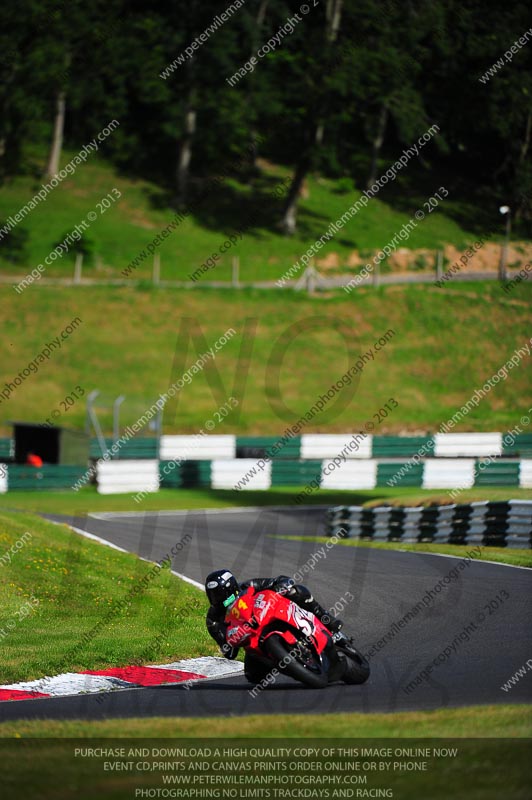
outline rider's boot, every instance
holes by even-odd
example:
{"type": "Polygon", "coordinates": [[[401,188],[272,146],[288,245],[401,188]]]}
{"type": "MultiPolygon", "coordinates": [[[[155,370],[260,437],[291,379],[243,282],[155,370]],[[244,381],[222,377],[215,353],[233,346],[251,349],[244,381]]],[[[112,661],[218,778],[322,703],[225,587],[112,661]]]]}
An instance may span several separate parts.
{"type": "Polygon", "coordinates": [[[305,601],[305,607],[310,611],[327,627],[330,632],[334,634],[338,633],[343,626],[343,621],[335,617],[327,611],[316,601],[311,594],[305,601]]]}

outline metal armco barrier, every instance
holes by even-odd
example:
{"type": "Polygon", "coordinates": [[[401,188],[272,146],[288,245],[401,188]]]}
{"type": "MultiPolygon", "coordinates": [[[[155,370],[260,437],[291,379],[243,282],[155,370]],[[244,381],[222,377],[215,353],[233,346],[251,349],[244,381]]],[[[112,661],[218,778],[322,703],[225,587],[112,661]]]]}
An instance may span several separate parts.
{"type": "Polygon", "coordinates": [[[532,500],[511,500],[498,502],[475,502],[468,504],[460,504],[420,507],[398,507],[386,506],[367,508],[356,506],[338,506],[327,510],[325,523],[326,535],[347,538],[357,538],[378,541],[396,541],[408,543],[426,542],[524,548],[532,548],[532,500]]]}

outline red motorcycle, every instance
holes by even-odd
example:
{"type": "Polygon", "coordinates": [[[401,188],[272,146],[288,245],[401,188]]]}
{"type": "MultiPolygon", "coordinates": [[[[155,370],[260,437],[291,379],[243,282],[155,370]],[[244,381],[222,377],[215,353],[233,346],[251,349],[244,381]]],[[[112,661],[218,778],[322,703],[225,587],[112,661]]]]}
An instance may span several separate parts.
{"type": "Polygon", "coordinates": [[[352,640],[341,634],[333,635],[314,614],[301,608],[282,595],[270,590],[258,591],[250,587],[234,602],[225,619],[228,624],[226,640],[231,647],[243,647],[246,652],[265,664],[267,668],[265,672],[270,674],[275,668],[311,688],[322,688],[332,681],[341,680],[351,684],[362,684],[369,678],[369,662],[352,646],[352,640]]]}

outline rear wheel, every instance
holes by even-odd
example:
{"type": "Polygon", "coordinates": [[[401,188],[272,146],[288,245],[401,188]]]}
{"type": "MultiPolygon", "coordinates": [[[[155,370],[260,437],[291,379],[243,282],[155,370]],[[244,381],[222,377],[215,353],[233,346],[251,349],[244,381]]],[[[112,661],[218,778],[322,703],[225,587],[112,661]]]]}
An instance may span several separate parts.
{"type": "Polygon", "coordinates": [[[289,646],[278,634],[273,634],[264,641],[263,649],[276,663],[277,667],[284,673],[311,688],[324,688],[328,683],[328,676],[319,659],[310,647],[301,642],[289,646]]]}

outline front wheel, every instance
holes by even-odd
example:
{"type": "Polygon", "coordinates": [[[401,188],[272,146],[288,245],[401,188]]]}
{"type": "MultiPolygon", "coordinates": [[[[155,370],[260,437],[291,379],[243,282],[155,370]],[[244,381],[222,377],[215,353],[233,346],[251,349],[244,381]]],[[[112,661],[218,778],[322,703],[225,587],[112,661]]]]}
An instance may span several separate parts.
{"type": "Polygon", "coordinates": [[[365,683],[368,679],[370,674],[370,668],[368,660],[349,642],[344,645],[336,645],[338,651],[344,654],[346,661],[346,669],[342,680],[347,683],[353,685],[365,683]]]}
{"type": "Polygon", "coordinates": [[[264,642],[263,649],[275,662],[278,668],[284,673],[311,688],[324,688],[328,683],[328,675],[321,662],[309,646],[301,643],[289,647],[282,637],[276,634],[272,634],[264,642]]]}

